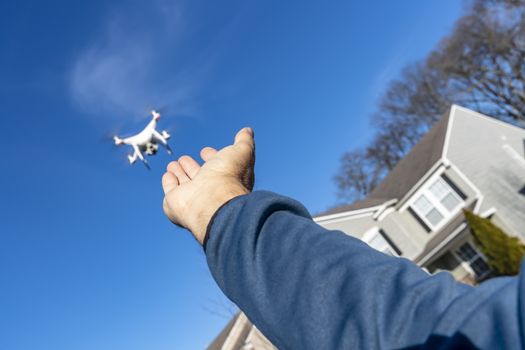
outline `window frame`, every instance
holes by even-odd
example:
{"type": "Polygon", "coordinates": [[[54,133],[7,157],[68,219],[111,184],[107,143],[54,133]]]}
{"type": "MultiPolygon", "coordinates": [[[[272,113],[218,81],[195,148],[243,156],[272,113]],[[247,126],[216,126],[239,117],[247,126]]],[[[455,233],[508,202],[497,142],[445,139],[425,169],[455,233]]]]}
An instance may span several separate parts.
{"type": "Polygon", "coordinates": [[[402,256],[402,251],[400,250],[386,233],[384,230],[376,226],[370,229],[365,233],[361,239],[364,242],[372,248],[380,252],[391,256],[398,257],[402,256]],[[387,249],[391,254],[386,253],[384,250],[380,250],[369,244],[378,236],[382,238],[387,245],[387,249]]]}
{"type": "Polygon", "coordinates": [[[479,251],[473,242],[469,239],[469,240],[465,241],[452,250],[453,255],[461,262],[466,263],[473,273],[475,278],[479,280],[483,278],[492,272],[486,258],[483,253],[479,251]],[[488,268],[483,274],[478,275],[472,266],[472,263],[478,259],[482,259],[488,268]],[[475,253],[473,257],[466,260],[458,253],[461,247],[462,247],[467,243],[475,253]]]}
{"type": "Polygon", "coordinates": [[[438,231],[449,222],[449,219],[455,216],[465,205],[465,195],[459,191],[461,190],[447,178],[445,174],[442,172],[431,177],[412,197],[407,207],[412,214],[416,216],[419,221],[424,224],[425,228],[429,233],[438,231]],[[446,195],[439,199],[432,193],[430,189],[437,181],[441,181],[450,191],[446,195]],[[450,193],[459,202],[451,212],[440,201],[450,193]],[[420,212],[415,204],[423,195],[431,205],[431,209],[424,213],[420,212]],[[433,209],[436,209],[443,218],[437,224],[433,224],[425,216],[433,209]]]}

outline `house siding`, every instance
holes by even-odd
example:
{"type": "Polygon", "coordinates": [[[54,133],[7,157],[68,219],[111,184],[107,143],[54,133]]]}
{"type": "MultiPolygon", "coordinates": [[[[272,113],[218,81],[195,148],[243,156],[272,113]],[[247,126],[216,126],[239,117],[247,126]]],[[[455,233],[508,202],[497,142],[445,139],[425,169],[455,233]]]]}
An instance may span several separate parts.
{"type": "MultiPolygon", "coordinates": [[[[382,228],[395,245],[401,250],[404,257],[411,259],[415,259],[428,250],[428,246],[438,238],[451,233],[462,221],[456,222],[454,218],[437,232],[428,232],[407,208],[401,209],[404,203],[399,203],[395,209],[378,220],[373,219],[373,212],[368,213],[366,216],[364,214],[331,220],[317,220],[324,227],[331,230],[340,230],[347,234],[355,237],[361,239],[366,232],[374,227],[382,228]]],[[[438,168],[434,174],[429,174],[429,178],[434,178],[431,176],[440,174],[445,175],[462,193],[465,197],[465,202],[464,206],[472,208],[477,197],[475,191],[453,168],[449,167],[448,169],[438,168]]],[[[428,181],[424,181],[420,187],[423,188],[428,185],[428,181]]],[[[412,197],[418,196],[417,190],[412,197]]],[[[412,198],[407,199],[409,202],[412,198]]]]}
{"type": "Polygon", "coordinates": [[[507,228],[509,234],[516,235],[525,240],[525,195],[519,193],[525,184],[525,157],[524,150],[525,130],[502,123],[490,118],[456,106],[453,114],[451,131],[446,156],[479,189],[483,196],[483,200],[479,212],[482,213],[493,208],[497,208],[497,215],[507,228]],[[521,159],[512,158],[516,156],[521,159]]]}
{"type": "Polygon", "coordinates": [[[338,230],[343,232],[348,235],[361,239],[366,232],[372,227],[377,226],[377,222],[372,218],[372,212],[370,215],[364,216],[356,216],[350,217],[343,219],[339,219],[323,221],[318,221],[318,223],[325,228],[331,230],[338,230]]]}
{"type": "Polygon", "coordinates": [[[393,212],[388,215],[380,222],[380,226],[393,242],[402,252],[402,256],[411,259],[414,257],[421,248],[416,239],[414,239],[413,232],[406,227],[406,222],[401,218],[399,212],[393,212]]]}

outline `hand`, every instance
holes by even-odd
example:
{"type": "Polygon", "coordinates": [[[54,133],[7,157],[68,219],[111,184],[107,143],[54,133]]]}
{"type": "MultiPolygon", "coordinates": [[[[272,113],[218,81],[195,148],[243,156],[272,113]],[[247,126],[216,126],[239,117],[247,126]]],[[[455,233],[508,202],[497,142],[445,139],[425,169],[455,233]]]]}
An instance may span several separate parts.
{"type": "Polygon", "coordinates": [[[255,147],[252,128],[244,128],[237,133],[233,144],[218,151],[210,147],[206,147],[201,150],[200,154],[205,163],[201,166],[192,158],[188,156],[181,156],[178,161],[170,162],[167,167],[167,171],[162,178],[162,184],[165,195],[163,203],[163,208],[166,215],[173,223],[189,230],[202,245],[209,222],[216,211],[225,203],[235,197],[251,192],[254,184],[255,147]]]}

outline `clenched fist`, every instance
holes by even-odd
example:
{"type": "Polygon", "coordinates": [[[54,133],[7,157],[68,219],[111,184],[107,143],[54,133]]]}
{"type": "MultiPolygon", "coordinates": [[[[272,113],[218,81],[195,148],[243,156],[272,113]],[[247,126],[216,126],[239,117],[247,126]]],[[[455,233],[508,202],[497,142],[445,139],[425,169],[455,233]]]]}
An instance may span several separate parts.
{"type": "Polygon", "coordinates": [[[163,203],[164,212],[172,222],[191,231],[197,240],[202,244],[209,222],[214,214],[224,203],[233,198],[251,192],[254,184],[255,147],[252,128],[244,128],[237,133],[233,144],[218,151],[210,147],[203,148],[199,154],[205,163],[201,166],[190,156],[181,156],[178,161],[170,162],[167,167],[167,171],[162,178],[162,184],[165,195],[163,203]]]}

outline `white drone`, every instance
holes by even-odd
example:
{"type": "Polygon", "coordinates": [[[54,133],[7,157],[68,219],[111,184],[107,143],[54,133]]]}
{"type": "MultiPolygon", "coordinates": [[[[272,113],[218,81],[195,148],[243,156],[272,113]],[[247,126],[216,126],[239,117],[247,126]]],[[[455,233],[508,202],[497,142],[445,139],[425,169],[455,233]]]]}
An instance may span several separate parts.
{"type": "Polygon", "coordinates": [[[156,131],[157,122],[160,118],[160,113],[155,110],[151,110],[152,119],[140,133],[123,139],[116,136],[113,137],[116,146],[125,145],[130,145],[133,149],[134,153],[128,155],[129,164],[134,164],[138,158],[143,162],[146,168],[150,169],[149,165],[142,153],[143,152],[147,155],[154,155],[158,152],[159,143],[165,148],[168,154],[172,154],[172,151],[168,144],[167,140],[171,137],[169,133],[164,130],[161,132],[156,131]]]}

